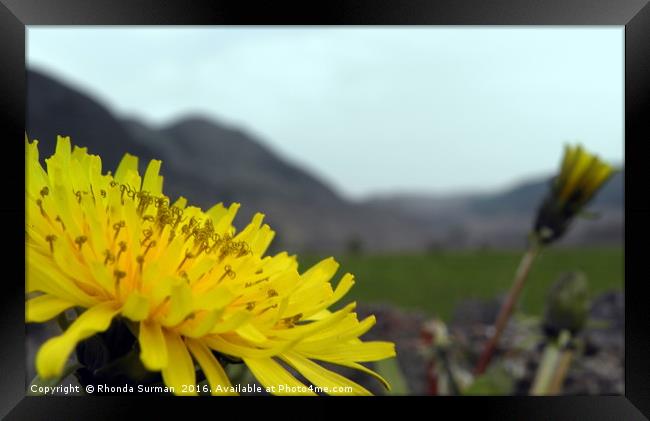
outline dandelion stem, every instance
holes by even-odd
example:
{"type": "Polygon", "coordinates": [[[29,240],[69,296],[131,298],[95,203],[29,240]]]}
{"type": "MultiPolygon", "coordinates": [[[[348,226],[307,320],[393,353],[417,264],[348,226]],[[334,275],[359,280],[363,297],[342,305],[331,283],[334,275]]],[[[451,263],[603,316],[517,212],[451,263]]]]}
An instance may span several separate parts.
{"type": "Polygon", "coordinates": [[[443,369],[448,379],[449,385],[449,394],[453,396],[454,395],[460,395],[460,389],[452,371],[450,361],[448,357],[446,349],[436,348],[437,352],[437,356],[442,363],[443,369]]]}
{"type": "Polygon", "coordinates": [[[565,330],[559,335],[558,339],[546,345],[541,361],[532,386],[529,393],[536,396],[547,395],[555,395],[560,393],[570,365],[573,353],[569,345],[572,338],[570,332],[565,330]]]}
{"type": "Polygon", "coordinates": [[[573,350],[571,346],[572,336],[569,331],[564,330],[560,335],[558,341],[558,345],[561,352],[555,372],[548,389],[548,394],[556,395],[561,393],[563,384],[571,364],[573,357],[573,350]]]}
{"type": "Polygon", "coordinates": [[[559,361],[558,366],[549,388],[548,393],[552,395],[559,395],[562,391],[562,387],[568,373],[573,357],[573,351],[570,349],[563,350],[559,361]]]}
{"type": "Polygon", "coordinates": [[[484,373],[491,360],[501,335],[502,334],[513,311],[515,305],[522,290],[536,256],[539,254],[540,248],[537,241],[532,241],[522,258],[515,275],[515,279],[506,299],[500,309],[495,325],[494,333],[485,346],[475,370],[475,375],[480,375],[484,373]]]}

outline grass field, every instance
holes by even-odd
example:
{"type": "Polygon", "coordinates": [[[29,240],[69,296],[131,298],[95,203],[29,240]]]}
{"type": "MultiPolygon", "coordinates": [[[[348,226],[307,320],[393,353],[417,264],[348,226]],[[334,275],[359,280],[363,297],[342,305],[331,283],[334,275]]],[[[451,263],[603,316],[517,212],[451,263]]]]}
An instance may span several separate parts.
{"type": "MultiPolygon", "coordinates": [[[[491,298],[508,290],[521,255],[519,251],[452,251],[415,255],[379,255],[335,256],[341,264],[337,277],[348,271],[356,275],[356,283],[344,301],[348,302],[353,300],[366,303],[375,303],[379,302],[395,304],[405,308],[419,309],[431,315],[436,315],[446,320],[451,317],[455,304],[466,298],[491,298]]],[[[548,287],[565,271],[580,270],[587,275],[592,293],[596,294],[610,290],[620,290],[623,286],[623,248],[592,248],[566,249],[554,248],[542,252],[532,269],[520,301],[520,309],[530,314],[541,314],[548,287]]],[[[300,256],[301,269],[307,268],[320,259],[316,256],[300,256]]]]}

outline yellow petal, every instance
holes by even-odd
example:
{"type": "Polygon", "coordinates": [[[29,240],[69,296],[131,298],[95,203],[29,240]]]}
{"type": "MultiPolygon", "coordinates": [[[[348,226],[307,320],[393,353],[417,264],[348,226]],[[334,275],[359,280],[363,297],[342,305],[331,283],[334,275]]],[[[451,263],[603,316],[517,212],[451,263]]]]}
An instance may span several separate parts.
{"type": "Polygon", "coordinates": [[[250,247],[252,252],[256,255],[263,255],[269,246],[276,234],[269,226],[265,224],[258,230],[254,238],[251,242],[250,247]]]}
{"type": "Polygon", "coordinates": [[[364,396],[372,395],[369,391],[356,383],[342,376],[319,365],[295,352],[287,352],[280,357],[288,363],[308,380],[315,385],[324,389],[327,394],[334,395],[351,395],[364,396]]]}
{"type": "Polygon", "coordinates": [[[36,357],[36,365],[37,373],[43,378],[51,378],[60,375],[70,354],[78,342],[89,337],[98,332],[105,331],[110,325],[111,321],[119,309],[117,308],[115,303],[107,302],[90,308],[80,315],[69,327],[64,333],[47,341],[39,350],[36,357]]]}
{"type": "Polygon", "coordinates": [[[26,322],[44,322],[53,318],[62,312],[74,306],[74,303],[48,294],[33,298],[26,302],[26,322]]]}
{"type": "Polygon", "coordinates": [[[90,296],[78,287],[74,282],[57,270],[51,269],[52,264],[52,260],[33,250],[33,248],[28,246],[26,252],[27,267],[26,280],[27,292],[40,291],[59,297],[67,301],[74,302],[85,307],[92,307],[96,302],[96,298],[90,296]]]}
{"type": "Polygon", "coordinates": [[[202,280],[205,282],[210,277],[205,275],[216,266],[218,260],[204,255],[203,256],[199,256],[194,264],[186,270],[187,277],[190,281],[190,285],[192,285],[194,289],[199,281],[202,280]]]}
{"type": "Polygon", "coordinates": [[[562,163],[561,165],[561,169],[560,173],[563,174],[568,174],[571,165],[574,158],[574,154],[576,150],[575,148],[570,145],[566,144],[565,146],[565,150],[562,163]]]}
{"type": "Polygon", "coordinates": [[[237,212],[240,207],[240,203],[232,203],[225,214],[216,222],[214,228],[217,233],[227,233],[231,230],[231,225],[235,217],[237,212]]]}
{"type": "Polygon", "coordinates": [[[139,337],[139,342],[141,350],[140,357],[143,364],[149,371],[158,371],[165,367],[168,363],[168,355],[166,343],[161,327],[158,323],[146,321],[140,322],[139,337]]]}
{"type": "Polygon", "coordinates": [[[313,282],[331,279],[338,269],[340,265],[331,257],[330,257],[319,262],[313,266],[300,276],[306,284],[313,282]]]}
{"type": "Polygon", "coordinates": [[[71,157],[71,141],[69,136],[65,136],[57,135],[57,143],[55,149],[55,157],[61,160],[62,163],[66,165],[70,163],[69,162],[71,157]]]}
{"type": "Polygon", "coordinates": [[[211,395],[237,395],[237,393],[231,390],[232,385],[226,373],[218,361],[207,346],[204,345],[201,341],[185,338],[185,343],[200,366],[211,387],[211,395]]]}
{"type": "Polygon", "coordinates": [[[241,358],[255,358],[259,359],[271,357],[277,355],[294,345],[295,345],[295,342],[283,342],[273,347],[266,349],[262,349],[239,345],[230,342],[219,336],[210,336],[203,339],[206,345],[212,349],[225,354],[241,358]]]}
{"type": "MultiPolygon", "coordinates": [[[[126,153],[123,157],[119,164],[114,176],[115,180],[119,183],[126,184],[130,179],[127,174],[132,171],[136,173],[138,172],[138,157],[134,156],[130,154],[126,153]]],[[[140,186],[131,186],[139,190],[140,186]]]]}
{"type": "Polygon", "coordinates": [[[161,164],[161,160],[151,160],[148,165],[145,174],[142,187],[142,190],[148,192],[153,195],[161,195],[162,191],[163,177],[159,175],[161,164]]]}
{"type": "Polygon", "coordinates": [[[88,263],[88,268],[91,273],[93,278],[101,289],[105,291],[110,294],[114,292],[115,288],[115,279],[109,268],[101,262],[97,261],[93,262],[92,261],[88,263]]]}
{"type": "Polygon", "coordinates": [[[306,320],[317,321],[330,316],[332,314],[330,310],[324,309],[325,310],[321,310],[314,314],[308,317],[305,317],[306,320]]]}
{"type": "Polygon", "coordinates": [[[206,215],[210,217],[214,225],[215,224],[227,213],[227,211],[225,207],[224,207],[222,203],[218,203],[211,207],[206,213],[206,215]]]}
{"type": "Polygon", "coordinates": [[[223,310],[204,311],[198,312],[195,317],[182,323],[178,328],[178,331],[183,334],[184,337],[197,338],[202,337],[209,333],[217,323],[223,312],[223,310]]]}
{"type": "Polygon", "coordinates": [[[72,158],[77,161],[80,162],[84,162],[85,157],[87,157],[88,149],[87,147],[81,147],[76,145],[73,147],[72,154],[72,158]]]}
{"type": "Polygon", "coordinates": [[[601,187],[614,172],[612,167],[601,162],[598,168],[590,179],[586,181],[584,187],[586,196],[590,197],[601,187]]]}
{"type": "Polygon", "coordinates": [[[39,193],[41,189],[49,184],[47,175],[39,162],[38,141],[34,141],[26,145],[26,171],[27,191],[31,194],[35,195],[39,193]]]}
{"type": "Polygon", "coordinates": [[[337,365],[343,366],[355,369],[363,372],[370,375],[379,381],[387,390],[391,390],[391,387],[387,380],[377,373],[358,363],[354,362],[336,362],[337,365]]]}
{"type": "Polygon", "coordinates": [[[250,244],[251,240],[257,233],[261,225],[264,218],[264,214],[257,212],[253,217],[250,223],[240,232],[236,236],[232,241],[242,241],[246,242],[250,244]]]}
{"type": "Polygon", "coordinates": [[[169,362],[166,367],[162,369],[162,375],[164,383],[168,386],[173,388],[176,395],[196,395],[197,393],[188,389],[184,390],[182,386],[194,386],[196,383],[195,368],[191,357],[184,342],[178,334],[165,329],[164,334],[168,354],[169,362]]]}
{"type": "Polygon", "coordinates": [[[293,292],[289,297],[289,303],[285,314],[290,315],[300,313],[305,317],[309,317],[313,313],[320,311],[320,309],[327,307],[331,297],[335,295],[329,282],[319,282],[317,283],[312,283],[293,292]]]}
{"type": "MultiPolygon", "coordinates": [[[[319,304],[300,307],[300,303],[297,303],[303,314],[303,317],[308,318],[326,308],[337,302],[348,293],[354,284],[354,277],[351,273],[346,273],[339,282],[334,292],[324,296],[327,297],[319,304]]],[[[329,289],[331,290],[330,283],[323,284],[329,289]]]]}
{"type": "Polygon", "coordinates": [[[129,319],[133,321],[140,321],[144,319],[148,316],[149,310],[149,301],[147,297],[135,291],[130,293],[125,303],[122,310],[122,314],[129,319]]]}
{"type": "Polygon", "coordinates": [[[175,207],[182,209],[184,209],[187,205],[187,200],[185,197],[181,196],[179,196],[177,200],[174,202],[172,206],[175,207]]]}
{"type": "Polygon", "coordinates": [[[164,319],[164,324],[167,326],[174,326],[183,321],[193,310],[193,300],[191,288],[184,282],[179,283],[179,284],[172,286],[171,290],[169,311],[164,319]]]}
{"type": "Polygon", "coordinates": [[[571,172],[576,159],[577,155],[578,148],[567,144],[565,147],[565,151],[562,162],[560,172],[556,179],[555,183],[555,187],[559,193],[564,186],[571,172]]]}
{"type": "Polygon", "coordinates": [[[246,310],[242,310],[232,314],[230,317],[220,322],[216,323],[210,331],[212,334],[216,334],[223,333],[234,330],[252,318],[252,314],[246,310]]]}
{"type": "Polygon", "coordinates": [[[260,344],[265,342],[267,339],[267,337],[259,331],[256,327],[251,324],[246,324],[236,329],[236,333],[241,337],[246,340],[252,343],[256,343],[260,344]]]}
{"type": "Polygon", "coordinates": [[[232,302],[236,297],[227,285],[218,285],[210,290],[201,292],[194,297],[194,308],[203,309],[209,310],[222,308],[232,302]]]}
{"type": "Polygon", "coordinates": [[[276,337],[302,339],[341,323],[355,307],[357,303],[353,302],[341,309],[333,313],[328,317],[302,325],[295,326],[291,329],[274,329],[272,332],[276,337]]]}
{"type": "Polygon", "coordinates": [[[579,146],[575,153],[575,157],[559,197],[564,200],[568,199],[570,197],[582,175],[588,168],[592,161],[593,157],[587,153],[579,146]]]}
{"type": "Polygon", "coordinates": [[[295,378],[284,368],[277,362],[270,358],[262,358],[258,359],[252,358],[244,358],[244,362],[258,381],[264,386],[268,388],[274,388],[275,392],[270,392],[276,395],[315,395],[315,393],[302,383],[295,378]]]}
{"type": "Polygon", "coordinates": [[[305,339],[305,343],[313,344],[318,343],[325,345],[334,341],[345,341],[359,337],[368,331],[376,323],[376,319],[372,315],[360,322],[357,319],[355,313],[349,315],[344,321],[325,330],[319,332],[305,339]]]}
{"type": "Polygon", "coordinates": [[[394,344],[389,342],[377,341],[370,342],[346,343],[333,343],[327,347],[319,344],[300,343],[296,349],[301,351],[302,354],[308,357],[332,362],[347,361],[365,362],[376,361],[395,356],[394,344]]]}
{"type": "Polygon", "coordinates": [[[341,298],[347,294],[354,284],[354,277],[351,273],[346,273],[342,278],[336,288],[334,292],[334,296],[330,299],[330,303],[334,303],[341,299],[341,298]]]}

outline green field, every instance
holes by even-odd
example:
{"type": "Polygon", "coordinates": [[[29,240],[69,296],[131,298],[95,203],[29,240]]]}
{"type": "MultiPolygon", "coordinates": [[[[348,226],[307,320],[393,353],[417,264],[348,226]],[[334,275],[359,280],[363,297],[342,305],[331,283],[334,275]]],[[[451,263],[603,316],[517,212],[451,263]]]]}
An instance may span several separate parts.
{"type": "MultiPolygon", "coordinates": [[[[467,298],[491,298],[508,290],[521,255],[518,251],[489,251],[444,251],[430,254],[335,256],[341,264],[337,277],[348,271],[356,275],[356,284],[343,301],[348,302],[353,300],[366,303],[391,303],[406,308],[420,309],[429,314],[441,317],[446,320],[451,316],[456,303],[467,298]]],[[[548,288],[563,271],[580,270],[587,275],[592,293],[596,294],[610,290],[620,290],[623,286],[624,261],[622,248],[579,248],[571,249],[551,248],[541,253],[532,269],[520,301],[520,309],[532,314],[540,314],[548,288]]],[[[319,260],[318,256],[300,256],[302,270],[319,260]]]]}

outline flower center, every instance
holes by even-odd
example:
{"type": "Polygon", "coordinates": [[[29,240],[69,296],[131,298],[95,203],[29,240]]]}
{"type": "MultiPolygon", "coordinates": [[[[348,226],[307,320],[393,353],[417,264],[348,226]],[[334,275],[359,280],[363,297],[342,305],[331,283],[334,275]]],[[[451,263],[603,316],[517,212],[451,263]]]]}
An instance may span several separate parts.
{"type": "MultiPolygon", "coordinates": [[[[115,281],[115,291],[106,291],[120,297],[121,284],[128,278],[131,289],[136,288],[141,281],[148,256],[157,256],[174,242],[178,242],[180,263],[175,267],[175,274],[190,282],[188,271],[202,257],[209,255],[218,263],[230,256],[236,258],[252,254],[250,247],[245,241],[236,241],[230,234],[216,232],[212,218],[196,208],[186,208],[171,203],[166,196],[155,196],[146,191],[139,191],[126,184],[120,184],[112,180],[107,190],[90,187],[90,191],[72,190],[74,198],[66,205],[65,197],[54,197],[47,186],[42,187],[36,203],[49,231],[44,237],[49,246],[50,253],[54,255],[70,241],[74,246],[71,251],[81,263],[92,264],[93,256],[100,256],[98,260],[108,268],[115,281]],[[98,230],[98,226],[108,227],[105,231],[98,230]],[[105,239],[92,237],[105,235],[105,239]],[[65,221],[73,226],[67,227],[65,221]],[[69,241],[61,241],[61,237],[69,241]]],[[[231,265],[225,263],[218,282],[226,278],[234,279],[236,274],[231,265]]]]}

